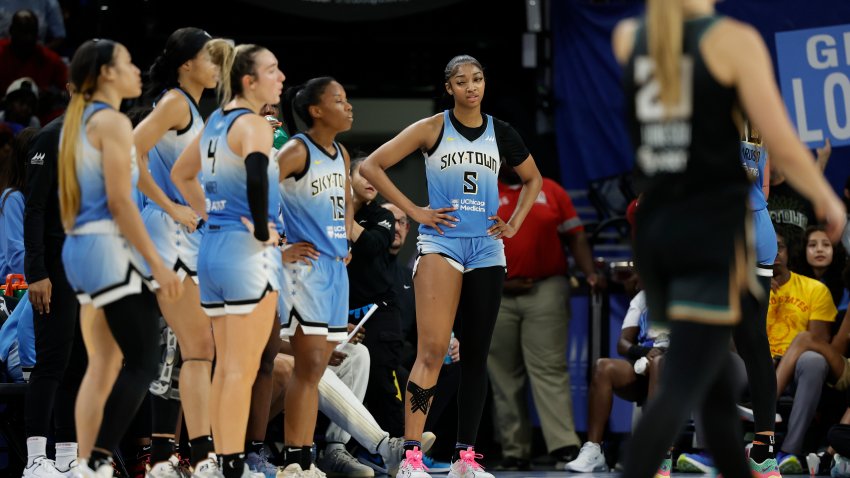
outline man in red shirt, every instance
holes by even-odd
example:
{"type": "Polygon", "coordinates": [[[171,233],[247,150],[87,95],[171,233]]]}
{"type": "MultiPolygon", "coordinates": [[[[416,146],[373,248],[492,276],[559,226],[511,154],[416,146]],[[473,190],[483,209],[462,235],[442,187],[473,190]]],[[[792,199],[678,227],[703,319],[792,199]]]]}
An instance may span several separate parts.
{"type": "Polygon", "coordinates": [[[43,125],[61,113],[63,94],[68,77],[67,66],[56,53],[37,42],[38,30],[38,19],[30,10],[20,10],[14,14],[10,28],[10,38],[0,40],[0,91],[5,92],[14,81],[22,77],[32,78],[39,90],[39,110],[37,114],[43,125]]]}
{"type": "MultiPolygon", "coordinates": [[[[544,178],[541,192],[518,233],[512,238],[504,239],[507,273],[501,305],[491,344],[488,366],[494,393],[494,404],[497,426],[500,431],[503,454],[502,470],[528,470],[532,438],[530,421],[526,412],[525,385],[528,376],[549,454],[559,462],[570,462],[577,454],[581,441],[575,432],[566,355],[570,314],[569,303],[568,263],[563,244],[568,246],[577,264],[592,287],[605,287],[604,278],[596,274],[589,245],[581,222],[566,191],[554,181],[544,178]]],[[[499,184],[500,204],[498,215],[504,218],[510,217],[516,207],[521,185],[517,176],[509,167],[502,165],[499,184]]]]}

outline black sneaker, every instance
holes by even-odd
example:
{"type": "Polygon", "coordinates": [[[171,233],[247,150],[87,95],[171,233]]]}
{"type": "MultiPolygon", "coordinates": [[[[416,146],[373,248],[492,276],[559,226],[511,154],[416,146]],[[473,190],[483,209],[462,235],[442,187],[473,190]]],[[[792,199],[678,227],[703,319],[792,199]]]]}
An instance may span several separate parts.
{"type": "Polygon", "coordinates": [[[554,458],[556,469],[563,469],[566,464],[576,459],[579,453],[579,447],[574,445],[557,449],[550,452],[549,455],[554,458]]]}
{"type": "Polygon", "coordinates": [[[496,471],[527,471],[531,470],[529,460],[513,457],[508,456],[503,458],[499,464],[493,468],[496,471]]]}

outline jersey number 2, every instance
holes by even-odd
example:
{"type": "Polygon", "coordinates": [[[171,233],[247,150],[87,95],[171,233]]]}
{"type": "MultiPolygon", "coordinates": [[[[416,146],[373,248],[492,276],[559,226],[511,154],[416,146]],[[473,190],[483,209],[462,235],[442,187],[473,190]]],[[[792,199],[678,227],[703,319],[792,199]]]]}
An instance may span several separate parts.
{"type": "Polygon", "coordinates": [[[464,194],[477,194],[478,190],[477,180],[478,178],[478,173],[474,171],[465,171],[463,175],[463,182],[464,180],[463,190],[464,194]]]}

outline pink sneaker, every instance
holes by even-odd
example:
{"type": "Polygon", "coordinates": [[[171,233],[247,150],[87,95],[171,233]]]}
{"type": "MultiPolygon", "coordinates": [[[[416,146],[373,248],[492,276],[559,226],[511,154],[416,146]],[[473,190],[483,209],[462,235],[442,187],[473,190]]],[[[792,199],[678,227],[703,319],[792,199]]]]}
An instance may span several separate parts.
{"type": "Polygon", "coordinates": [[[484,468],[475,460],[483,458],[483,454],[476,454],[473,448],[471,447],[466,450],[459,453],[461,459],[452,463],[448,476],[448,478],[495,478],[491,473],[484,471],[484,468]]]}
{"type": "Polygon", "coordinates": [[[405,450],[405,458],[402,460],[395,478],[431,478],[431,476],[426,472],[427,468],[423,463],[422,458],[423,456],[421,451],[418,447],[414,447],[414,450],[405,450]]]}

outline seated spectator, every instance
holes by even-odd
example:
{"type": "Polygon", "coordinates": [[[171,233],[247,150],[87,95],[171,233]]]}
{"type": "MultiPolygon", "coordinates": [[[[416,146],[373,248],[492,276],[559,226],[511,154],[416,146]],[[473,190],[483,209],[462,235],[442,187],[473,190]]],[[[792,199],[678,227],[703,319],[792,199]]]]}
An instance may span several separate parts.
{"type": "Polygon", "coordinates": [[[4,105],[3,109],[0,113],[0,122],[4,123],[11,128],[14,134],[18,134],[23,129],[29,127],[36,128],[40,128],[41,124],[39,120],[35,115],[38,103],[38,90],[31,78],[20,78],[11,84],[7,90],[3,101],[4,105]]]}
{"type": "MultiPolygon", "coordinates": [[[[795,243],[794,238],[799,232],[798,226],[775,224],[778,252],[774,267],[775,288],[771,292],[767,320],[767,331],[772,355],[779,358],[780,368],[791,344],[800,333],[808,332],[813,340],[825,344],[829,343],[832,324],[835,320],[837,312],[828,289],[819,281],[794,273],[789,267],[789,261],[793,262],[793,249],[787,245],[795,243]]],[[[803,452],[803,440],[817,408],[829,367],[823,354],[810,350],[802,353],[793,365],[794,375],[793,380],[786,380],[790,385],[789,392],[793,394],[794,400],[788,423],[788,431],[777,455],[780,471],[784,474],[802,473],[803,469],[796,455],[803,452]]],[[[781,388],[779,395],[786,391],[781,388]]],[[[788,363],[784,367],[792,367],[788,363]]]]}
{"type": "MultiPolygon", "coordinates": [[[[319,383],[319,410],[344,432],[355,440],[368,451],[382,457],[384,466],[375,470],[381,473],[388,473],[391,477],[395,476],[403,456],[403,437],[392,437],[378,425],[374,418],[344,382],[354,379],[356,388],[365,386],[362,370],[368,370],[368,352],[362,344],[354,344],[348,355],[344,357],[337,355],[332,358],[319,383]]],[[[274,386],[270,418],[284,411],[285,398],[290,378],[294,372],[294,360],[289,342],[283,340],[280,354],[275,358],[274,375],[274,386]]],[[[432,446],[436,438],[432,433],[426,432],[422,436],[423,450],[432,446]]],[[[330,476],[340,476],[336,469],[323,469],[330,476]]],[[[325,456],[334,453],[332,448],[330,452],[325,451],[325,456]]],[[[320,464],[329,462],[323,457],[320,464]]],[[[343,476],[365,476],[360,474],[343,476]]]]}
{"type": "MultiPolygon", "coordinates": [[[[554,181],[544,177],[541,191],[520,229],[514,237],[503,239],[507,266],[507,275],[491,342],[487,365],[493,390],[495,420],[500,431],[503,460],[497,469],[504,470],[528,469],[531,451],[532,431],[526,398],[526,382],[530,386],[549,455],[534,464],[551,464],[572,462],[578,454],[580,441],[574,427],[567,358],[568,331],[571,313],[569,307],[570,285],[567,277],[569,265],[563,246],[568,246],[578,267],[594,290],[605,287],[605,278],[596,274],[591,251],[581,222],[566,191],[554,181]]],[[[499,171],[499,216],[506,219],[512,215],[517,205],[522,185],[519,177],[509,165],[503,164],[499,171]]]]}
{"type": "Polygon", "coordinates": [[[802,275],[818,280],[826,285],[831,294],[833,302],[839,310],[847,310],[848,295],[842,278],[842,274],[846,263],[846,251],[841,243],[832,244],[826,234],[824,225],[813,225],[806,228],[805,241],[805,260],[801,262],[798,272],[802,275]]]}
{"type": "Polygon", "coordinates": [[[66,84],[68,80],[68,73],[66,64],[56,53],[37,43],[38,18],[30,10],[21,10],[14,14],[10,30],[11,38],[0,40],[0,74],[0,91],[6,91],[15,80],[24,77],[31,78],[39,92],[39,110],[35,112],[43,125],[63,112],[66,102],[66,84]]]}
{"type": "Polygon", "coordinates": [[[57,0],[3,0],[0,4],[0,38],[9,38],[12,20],[15,13],[24,9],[31,11],[36,16],[39,26],[37,36],[38,41],[54,51],[61,45],[66,37],[66,32],[63,12],[57,0]]]}
{"type": "Polygon", "coordinates": [[[605,427],[612,409],[614,394],[626,400],[642,404],[656,391],[666,345],[669,341],[666,330],[650,326],[647,316],[645,292],[641,290],[631,301],[623,322],[617,346],[618,353],[628,359],[600,358],[595,365],[588,398],[589,408],[587,440],[582,446],[578,457],[564,466],[567,471],[586,473],[607,472],[608,468],[602,448],[602,440],[605,427]]]}
{"type": "Polygon", "coordinates": [[[26,172],[27,156],[29,145],[37,130],[33,128],[27,128],[15,138],[13,152],[5,162],[0,164],[0,282],[4,282],[8,274],[24,274],[24,252],[23,231],[24,197],[22,192],[26,181],[26,172]]]}

